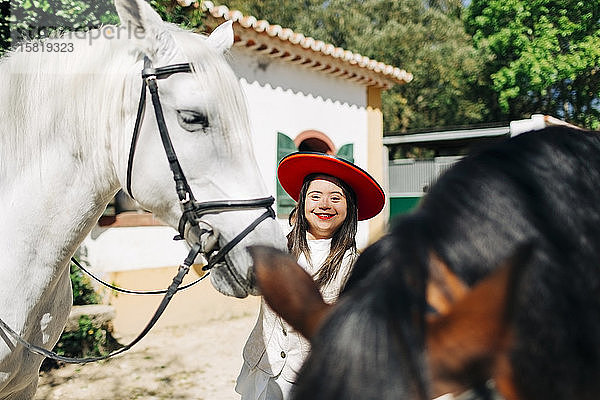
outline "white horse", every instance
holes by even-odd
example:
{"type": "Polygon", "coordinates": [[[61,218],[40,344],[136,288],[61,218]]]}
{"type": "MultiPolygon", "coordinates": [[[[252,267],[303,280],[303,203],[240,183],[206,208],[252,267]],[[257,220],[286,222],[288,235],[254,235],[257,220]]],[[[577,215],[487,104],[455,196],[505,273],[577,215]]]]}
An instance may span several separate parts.
{"type": "MultiPolygon", "coordinates": [[[[0,61],[0,318],[29,342],[50,349],[55,345],[65,324],[72,302],[68,263],[71,256],[96,222],[109,201],[120,187],[126,187],[128,156],[142,82],[143,57],[147,56],[155,67],[190,62],[192,73],[177,73],[160,80],[159,91],[166,124],[181,167],[198,201],[251,199],[269,196],[252,153],[247,115],[241,88],[222,54],[234,43],[231,24],[221,25],[208,38],[165,24],[144,0],[115,0],[122,26],[102,28],[86,35],[70,34],[21,47],[0,61]]],[[[161,142],[151,101],[148,95],[131,176],[131,190],[138,202],[171,226],[177,227],[182,212],[171,172],[161,142]]],[[[244,248],[249,244],[268,243],[285,248],[285,238],[277,222],[270,218],[261,223],[211,271],[211,282],[223,294],[239,297],[257,293],[248,271],[251,261],[244,248]]],[[[28,352],[0,328],[0,399],[31,399],[35,394],[42,357],[28,352]]],[[[202,217],[202,223],[214,230],[222,247],[266,210],[262,208],[210,214],[202,217]]]]}

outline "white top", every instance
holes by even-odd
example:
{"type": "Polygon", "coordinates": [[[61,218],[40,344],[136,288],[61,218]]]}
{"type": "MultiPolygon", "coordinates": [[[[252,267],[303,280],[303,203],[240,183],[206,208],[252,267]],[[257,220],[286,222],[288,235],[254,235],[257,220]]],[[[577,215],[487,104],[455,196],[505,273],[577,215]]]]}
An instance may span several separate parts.
{"type": "MultiPolygon", "coordinates": [[[[261,373],[269,377],[280,377],[290,383],[294,382],[303,362],[310,350],[310,343],[283,320],[262,300],[258,319],[247,341],[243,351],[243,358],[248,367],[252,370],[256,369],[261,373]]],[[[310,275],[314,276],[325,260],[329,253],[332,239],[322,239],[318,240],[307,240],[313,264],[308,263],[304,255],[299,256],[298,262],[310,275]]],[[[352,252],[348,250],[344,257],[336,278],[320,289],[325,301],[330,303],[336,300],[342,286],[355,258],[352,252]]],[[[241,380],[248,378],[244,373],[244,368],[238,379],[238,386],[241,380]]]]}

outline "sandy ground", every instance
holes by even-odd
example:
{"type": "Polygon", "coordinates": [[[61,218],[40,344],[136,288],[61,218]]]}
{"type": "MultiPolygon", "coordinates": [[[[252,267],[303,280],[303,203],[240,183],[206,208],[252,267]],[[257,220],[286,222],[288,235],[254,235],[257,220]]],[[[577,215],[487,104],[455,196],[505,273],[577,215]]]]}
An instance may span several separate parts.
{"type": "MultiPolygon", "coordinates": [[[[142,399],[146,400],[165,399],[227,400],[240,398],[234,391],[235,380],[242,363],[241,354],[244,343],[257,318],[255,314],[185,326],[165,327],[153,329],[143,340],[127,352],[110,360],[82,365],[68,365],[41,374],[36,399],[52,400],[56,399],[67,400],[95,399],[116,400],[142,399]]],[[[120,343],[127,343],[128,337],[118,338],[120,343]]]]}

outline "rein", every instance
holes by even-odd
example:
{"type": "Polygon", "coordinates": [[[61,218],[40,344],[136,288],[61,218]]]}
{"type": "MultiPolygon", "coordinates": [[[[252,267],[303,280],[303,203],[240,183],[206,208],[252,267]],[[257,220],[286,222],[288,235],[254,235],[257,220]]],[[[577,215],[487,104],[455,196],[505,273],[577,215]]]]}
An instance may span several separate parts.
{"type": "MultiPolygon", "coordinates": [[[[143,295],[151,295],[166,294],[169,289],[157,290],[133,290],[119,287],[111,284],[101,279],[92,273],[84,267],[79,261],[72,257],[71,258],[71,262],[77,266],[80,270],[99,283],[108,288],[117,292],[128,294],[143,295]]],[[[193,286],[204,279],[210,272],[210,271],[193,281],[182,286],[177,288],[177,292],[183,290],[193,286]]]]}
{"type": "MultiPolygon", "coordinates": [[[[166,292],[166,294],[152,317],[140,334],[128,344],[121,348],[107,355],[96,357],[82,358],[61,356],[54,352],[30,343],[24,339],[4,322],[0,318],[0,326],[15,340],[31,352],[48,358],[67,363],[76,363],[83,364],[107,359],[122,353],[128,350],[141,340],[150,330],[155,324],[163,313],[188,271],[194,260],[200,251],[200,247],[197,243],[190,251],[184,262],[180,265],[178,272],[166,292]]],[[[202,278],[207,277],[205,274],[202,278]]]]}
{"type": "MultiPolygon", "coordinates": [[[[208,271],[215,265],[224,261],[228,252],[267,218],[275,218],[275,213],[272,207],[275,198],[271,197],[241,200],[225,200],[197,202],[180,165],[169,135],[159,97],[157,81],[168,77],[175,73],[192,73],[192,66],[188,63],[153,68],[148,57],[144,57],[144,68],[141,73],[143,81],[129,155],[127,173],[127,192],[133,198],[131,187],[131,175],[136,147],[145,110],[146,96],[146,89],[149,89],[161,139],[175,183],[175,187],[182,210],[182,215],[178,224],[178,234],[173,240],[183,240],[187,224],[198,225],[204,215],[226,212],[266,208],[265,212],[258,217],[243,230],[208,259],[208,264],[201,269],[208,271]]],[[[170,285],[166,290],[141,292],[137,294],[165,294],[153,316],[139,335],[125,346],[105,356],[86,358],[74,358],[62,356],[42,347],[31,344],[24,339],[0,318],[0,326],[15,340],[33,353],[67,363],[88,363],[107,359],[127,351],[142,339],[156,323],[177,291],[193,285],[206,277],[208,273],[190,284],[179,287],[197,256],[201,253],[207,255],[213,248],[202,248],[201,239],[202,234],[210,234],[211,230],[201,229],[199,235],[170,285]]],[[[109,285],[90,274],[95,279],[113,289],[133,293],[137,292],[109,285]]],[[[76,265],[89,274],[77,261],[76,265]]]]}

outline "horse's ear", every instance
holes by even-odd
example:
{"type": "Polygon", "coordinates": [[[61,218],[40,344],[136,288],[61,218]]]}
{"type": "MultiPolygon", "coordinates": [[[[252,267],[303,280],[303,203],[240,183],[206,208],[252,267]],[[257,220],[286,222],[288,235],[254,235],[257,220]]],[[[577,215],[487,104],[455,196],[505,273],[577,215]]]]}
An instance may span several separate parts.
{"type": "Polygon", "coordinates": [[[131,38],[140,41],[140,50],[152,60],[154,64],[163,64],[171,62],[172,60],[179,51],[179,49],[174,39],[167,29],[161,18],[145,0],[115,0],[115,6],[121,22],[121,25],[128,29],[131,38]]]}
{"type": "Polygon", "coordinates": [[[534,248],[531,244],[522,245],[490,275],[480,282],[453,305],[449,309],[445,314],[428,317],[427,342],[429,362],[434,380],[434,394],[462,391],[468,387],[484,383],[493,376],[498,386],[509,387],[512,380],[512,372],[506,360],[507,353],[512,337],[512,323],[517,291],[534,248]]]}
{"type": "Polygon", "coordinates": [[[222,53],[230,49],[234,42],[234,32],[232,27],[233,23],[230,19],[217,27],[210,35],[207,39],[207,43],[218,51],[222,53]]]}
{"type": "Polygon", "coordinates": [[[261,246],[252,246],[248,248],[254,262],[254,272],[258,286],[264,299],[269,306],[295,329],[310,340],[318,329],[324,319],[329,313],[331,306],[325,303],[312,277],[288,254],[271,247],[261,246]]]}
{"type": "Polygon", "coordinates": [[[428,304],[436,310],[439,314],[443,314],[447,313],[449,309],[456,301],[464,296],[469,290],[468,286],[454,273],[447,266],[436,253],[431,253],[429,261],[429,279],[427,285],[427,298],[428,304]]]}

